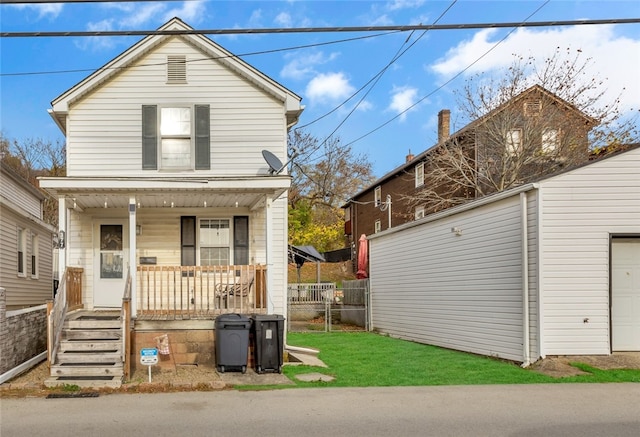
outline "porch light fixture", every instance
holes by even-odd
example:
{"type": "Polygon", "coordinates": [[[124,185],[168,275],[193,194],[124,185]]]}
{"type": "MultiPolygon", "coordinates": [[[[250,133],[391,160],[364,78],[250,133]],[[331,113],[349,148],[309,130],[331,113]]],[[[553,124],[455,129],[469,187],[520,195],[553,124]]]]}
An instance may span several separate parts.
{"type": "Polygon", "coordinates": [[[235,207],[238,208],[238,201],[235,202],[235,207]]]}
{"type": "Polygon", "coordinates": [[[452,227],[451,230],[451,232],[455,234],[457,236],[461,236],[462,234],[462,230],[460,228],[456,227],[452,227]]]}
{"type": "Polygon", "coordinates": [[[203,203],[203,207],[206,208],[207,206],[207,204],[206,199],[203,203]]]}
{"type": "Polygon", "coordinates": [[[106,198],[105,199],[104,206],[105,210],[108,206],[108,202],[106,198]]]}
{"type": "Polygon", "coordinates": [[[137,226],[136,224],[136,235],[138,235],[138,236],[142,234],[142,226],[138,224],[137,226]]]}

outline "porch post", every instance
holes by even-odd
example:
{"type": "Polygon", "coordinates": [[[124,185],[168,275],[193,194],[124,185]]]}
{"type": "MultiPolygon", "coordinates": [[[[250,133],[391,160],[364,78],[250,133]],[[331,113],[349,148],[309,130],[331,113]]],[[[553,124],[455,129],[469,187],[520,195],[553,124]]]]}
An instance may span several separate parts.
{"type": "Polygon", "coordinates": [[[137,302],[136,294],[137,282],[137,263],[136,258],[137,248],[136,244],[137,238],[137,230],[136,226],[137,220],[136,199],[135,196],[131,196],[129,200],[129,269],[131,277],[131,304],[130,302],[131,317],[135,317],[137,308],[136,302],[137,302]]]}
{"type": "Polygon", "coordinates": [[[64,247],[58,250],[58,280],[61,281],[65,272],[67,264],[67,248],[70,237],[67,227],[67,211],[66,200],[62,195],[58,199],[58,231],[64,231],[65,240],[64,243],[64,247]]]}
{"type": "Polygon", "coordinates": [[[273,249],[274,251],[273,243],[274,239],[273,234],[273,217],[272,204],[273,200],[271,196],[267,195],[265,199],[265,210],[266,232],[266,263],[267,267],[266,278],[266,287],[267,309],[268,314],[273,314],[274,310],[274,305],[272,293],[273,293],[273,256],[274,258],[273,249]]]}

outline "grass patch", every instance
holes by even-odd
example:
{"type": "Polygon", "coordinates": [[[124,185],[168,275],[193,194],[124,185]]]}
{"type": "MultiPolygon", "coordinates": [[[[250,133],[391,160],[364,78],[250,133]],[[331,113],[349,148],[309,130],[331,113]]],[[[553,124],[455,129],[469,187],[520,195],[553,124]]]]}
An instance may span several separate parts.
{"type": "Polygon", "coordinates": [[[292,345],[320,349],[319,357],[329,368],[322,368],[303,366],[284,366],[284,373],[295,382],[297,387],[316,387],[320,386],[343,387],[451,385],[552,383],[577,382],[640,382],[640,370],[601,370],[578,364],[574,364],[583,370],[588,368],[589,375],[584,375],[558,379],[525,369],[514,363],[497,359],[425,345],[371,333],[335,332],[337,333],[288,333],[288,343],[292,345]],[[334,376],[336,380],[330,383],[319,382],[307,383],[295,380],[295,374],[317,372],[334,376]]]}

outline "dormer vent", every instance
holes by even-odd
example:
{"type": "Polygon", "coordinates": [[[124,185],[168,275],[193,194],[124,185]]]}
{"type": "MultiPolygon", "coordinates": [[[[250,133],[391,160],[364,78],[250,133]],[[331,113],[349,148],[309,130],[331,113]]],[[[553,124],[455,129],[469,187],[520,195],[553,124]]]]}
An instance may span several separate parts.
{"type": "Polygon", "coordinates": [[[167,83],[172,84],[182,84],[186,83],[186,55],[169,55],[167,58],[167,83]]]}

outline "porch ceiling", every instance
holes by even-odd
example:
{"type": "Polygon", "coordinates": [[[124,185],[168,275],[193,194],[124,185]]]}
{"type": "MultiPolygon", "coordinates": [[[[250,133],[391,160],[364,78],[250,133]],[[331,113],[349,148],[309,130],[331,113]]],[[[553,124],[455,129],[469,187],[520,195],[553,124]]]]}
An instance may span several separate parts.
{"type": "Polygon", "coordinates": [[[166,207],[183,208],[204,207],[227,208],[235,207],[252,208],[264,206],[265,196],[280,197],[289,187],[291,180],[287,177],[276,176],[257,178],[252,181],[245,179],[219,181],[213,180],[199,180],[195,181],[175,180],[171,181],[145,180],[130,181],[116,180],[104,180],[68,178],[44,178],[40,180],[41,187],[55,197],[67,199],[68,207],[80,210],[95,208],[127,208],[131,197],[135,197],[137,206],[141,208],[162,208],[166,207]]]}

